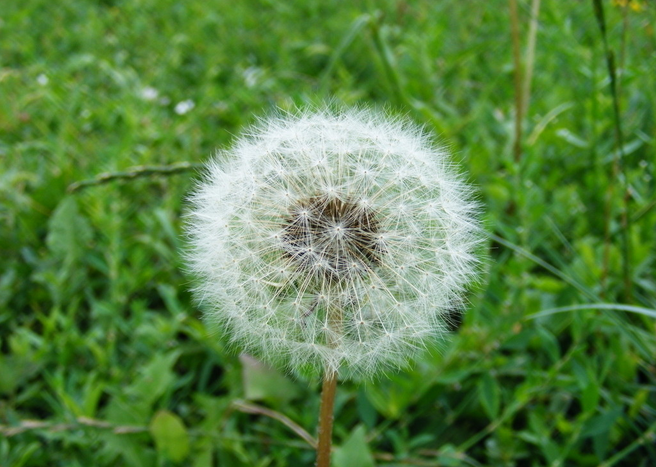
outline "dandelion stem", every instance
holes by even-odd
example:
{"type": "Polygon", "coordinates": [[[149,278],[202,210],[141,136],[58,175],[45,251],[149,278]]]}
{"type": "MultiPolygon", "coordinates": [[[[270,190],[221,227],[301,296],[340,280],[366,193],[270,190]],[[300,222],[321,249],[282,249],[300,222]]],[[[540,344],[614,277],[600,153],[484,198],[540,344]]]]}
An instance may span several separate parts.
{"type": "Polygon", "coordinates": [[[330,462],[332,435],[334,403],[337,381],[337,373],[329,369],[324,376],[322,388],[318,435],[317,458],[316,467],[330,467],[330,462]]]}
{"type": "MultiPolygon", "coordinates": [[[[336,392],[337,378],[338,374],[336,370],[327,366],[324,374],[324,378],[322,388],[320,412],[319,418],[317,454],[317,467],[330,467],[332,437],[332,433],[334,414],[334,401],[336,392]]],[[[328,311],[328,325],[331,331],[342,332],[342,309],[338,307],[330,307],[328,311]]],[[[333,347],[336,343],[335,336],[328,335],[328,344],[333,347]]]]}

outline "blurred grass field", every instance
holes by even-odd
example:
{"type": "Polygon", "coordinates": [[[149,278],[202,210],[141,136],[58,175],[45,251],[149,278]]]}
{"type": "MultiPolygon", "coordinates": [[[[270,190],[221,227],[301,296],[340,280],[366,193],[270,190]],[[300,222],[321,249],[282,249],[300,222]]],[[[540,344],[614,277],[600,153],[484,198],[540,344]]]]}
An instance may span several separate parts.
{"type": "Polygon", "coordinates": [[[517,2],[523,76],[532,78],[522,123],[521,154],[514,152],[516,106],[509,1],[238,1],[4,0],[0,10],[0,466],[311,466],[315,453],[298,433],[315,435],[319,382],[294,380],[227,350],[216,332],[206,327],[189,293],[180,253],[184,198],[194,184],[195,171],[106,181],[69,193],[68,185],[106,173],[127,173],[136,167],[204,162],[217,148],[226,148],[241,129],[275,106],[286,108],[325,101],[384,106],[423,125],[449,145],[479,191],[489,243],[486,271],[458,330],[409,370],[362,386],[345,382],[337,391],[334,466],[656,466],[656,189],[655,185],[656,5],[646,0],[604,1],[606,37],[615,62],[619,116],[617,120],[601,29],[591,1],[541,1],[534,44],[530,40],[532,0],[517,2]],[[288,417],[299,427],[282,424],[281,415],[288,417]]]}

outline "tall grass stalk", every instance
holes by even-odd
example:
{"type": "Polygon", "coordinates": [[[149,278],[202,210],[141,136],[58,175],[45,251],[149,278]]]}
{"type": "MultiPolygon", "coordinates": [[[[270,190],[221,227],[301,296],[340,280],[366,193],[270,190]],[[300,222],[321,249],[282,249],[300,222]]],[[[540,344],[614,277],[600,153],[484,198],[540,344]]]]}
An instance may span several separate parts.
{"type": "Polygon", "coordinates": [[[592,0],[595,15],[602,39],[603,47],[610,83],[610,87],[613,109],[613,118],[616,146],[611,174],[611,181],[608,185],[606,204],[604,259],[603,271],[605,276],[609,268],[611,236],[610,226],[612,217],[612,206],[614,195],[614,180],[618,181],[623,193],[622,198],[622,207],[620,215],[620,221],[622,229],[621,241],[622,259],[622,274],[624,286],[624,295],[627,302],[631,301],[632,293],[631,275],[630,234],[631,227],[630,216],[630,194],[625,169],[624,142],[620,112],[618,75],[615,63],[615,56],[608,43],[607,30],[602,0],[592,0]]]}
{"type": "Polygon", "coordinates": [[[522,125],[524,104],[523,102],[522,65],[521,60],[519,22],[516,0],[509,0],[510,4],[510,16],[512,45],[514,72],[515,118],[513,150],[514,159],[515,163],[519,163],[521,159],[522,148],[521,145],[522,125]]]}
{"type": "Polygon", "coordinates": [[[537,38],[538,22],[541,0],[532,0],[531,9],[531,15],[527,40],[526,57],[526,67],[522,89],[522,102],[523,104],[522,115],[527,115],[530,99],[532,78],[535,59],[535,53],[537,38]]]}

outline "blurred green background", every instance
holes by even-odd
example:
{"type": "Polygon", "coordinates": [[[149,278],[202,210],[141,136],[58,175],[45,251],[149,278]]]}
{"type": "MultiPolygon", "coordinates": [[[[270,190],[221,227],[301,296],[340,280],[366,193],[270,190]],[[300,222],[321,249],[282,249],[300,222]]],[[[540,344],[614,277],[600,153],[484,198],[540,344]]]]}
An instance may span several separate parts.
{"type": "Polygon", "coordinates": [[[337,103],[380,105],[422,124],[448,144],[478,189],[489,239],[487,269],[458,330],[409,370],[364,385],[340,384],[336,407],[334,466],[656,466],[656,215],[655,200],[656,5],[646,0],[602,1],[607,51],[593,1],[518,0],[516,21],[512,21],[511,1],[340,1],[5,0],[0,3],[0,466],[312,466],[315,453],[300,434],[315,435],[319,382],[294,380],[226,349],[216,331],[206,327],[188,292],[189,284],[180,255],[184,199],[197,175],[184,164],[177,173],[122,180],[140,167],[203,162],[266,111],[334,99],[337,103]],[[120,176],[76,191],[66,192],[70,184],[115,171],[120,176]],[[513,58],[512,29],[519,39],[519,67],[513,58]],[[522,69],[523,81],[516,85],[514,70],[522,69]],[[612,51],[615,81],[607,67],[612,51]]]}

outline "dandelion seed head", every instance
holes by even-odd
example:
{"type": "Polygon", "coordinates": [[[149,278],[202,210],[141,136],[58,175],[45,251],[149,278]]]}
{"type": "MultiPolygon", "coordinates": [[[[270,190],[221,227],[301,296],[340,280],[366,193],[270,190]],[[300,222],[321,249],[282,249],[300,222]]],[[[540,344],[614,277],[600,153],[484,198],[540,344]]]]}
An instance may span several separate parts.
{"type": "Polygon", "coordinates": [[[279,363],[298,373],[340,371],[344,377],[365,378],[385,370],[405,366],[426,344],[427,340],[444,334],[448,324],[444,316],[458,303],[477,272],[476,248],[480,239],[475,203],[471,202],[471,191],[454,169],[445,150],[435,147],[428,136],[410,123],[367,110],[324,110],[274,116],[263,120],[207,165],[205,176],[192,195],[186,231],[189,239],[188,263],[198,278],[195,294],[202,300],[208,319],[226,328],[234,344],[272,363],[279,363]]]}

